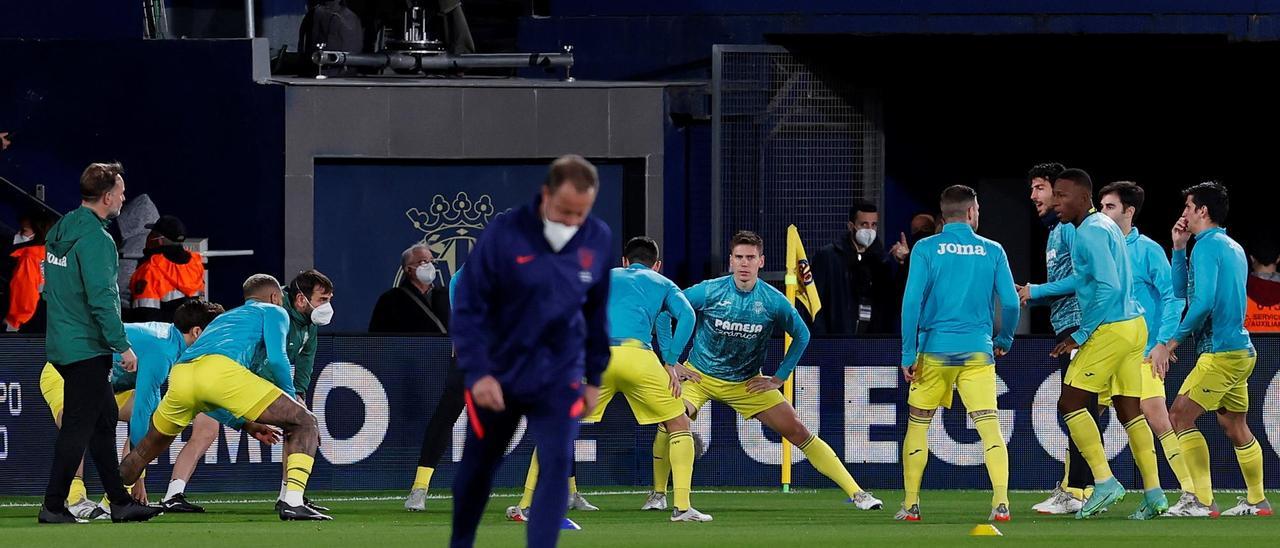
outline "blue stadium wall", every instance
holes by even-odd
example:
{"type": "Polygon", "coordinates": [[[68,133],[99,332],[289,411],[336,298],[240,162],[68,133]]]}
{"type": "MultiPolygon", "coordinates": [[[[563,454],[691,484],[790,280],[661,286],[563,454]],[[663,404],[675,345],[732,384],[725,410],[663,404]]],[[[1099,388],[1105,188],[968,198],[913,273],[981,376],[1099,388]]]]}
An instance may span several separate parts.
{"type": "MultiPolygon", "coordinates": [[[[447,338],[321,337],[312,400],[321,425],[322,439],[310,487],[322,489],[403,489],[411,483],[425,426],[437,402],[450,355],[447,338]]],[[[905,390],[898,367],[899,343],[894,339],[815,339],[797,369],[797,406],[804,421],[836,450],[858,481],[867,488],[901,488],[900,445],[906,423],[905,390]]],[[[1059,477],[1067,438],[1055,411],[1061,371],[1047,355],[1053,344],[1049,339],[1019,339],[1012,353],[998,362],[1000,416],[1010,452],[1011,488],[1048,490],[1059,477]]],[[[38,380],[43,359],[43,339],[28,337],[0,338],[0,495],[32,495],[43,490],[55,434],[53,419],[40,394],[38,380]]],[[[693,426],[709,447],[695,465],[695,486],[779,486],[780,440],[755,421],[744,421],[725,406],[710,403],[693,426]]],[[[580,486],[649,486],[654,427],[637,427],[622,397],[615,399],[601,424],[584,426],[576,447],[580,486]]],[[[230,430],[224,431],[197,470],[190,490],[203,492],[275,490],[279,480],[281,452],[230,430]]],[[[923,480],[925,489],[988,489],[980,441],[957,398],[955,408],[937,414],[930,435],[931,459],[923,480]]],[[[1280,488],[1280,338],[1256,337],[1259,359],[1249,386],[1251,405],[1248,422],[1263,445],[1267,487],[1280,488]]],[[[1214,486],[1224,490],[1244,487],[1231,445],[1209,415],[1200,420],[1211,449],[1214,486]]],[[[1141,482],[1126,447],[1123,426],[1108,412],[1103,437],[1116,474],[1131,489],[1141,482]]],[[[496,483],[509,488],[521,484],[532,446],[520,430],[496,483]]],[[[459,420],[436,477],[438,486],[451,484],[466,425],[459,420]]],[[[807,488],[833,487],[796,453],[795,485],[807,488]]],[[[148,479],[157,489],[166,482],[177,446],[151,466],[148,479]]],[[[1181,352],[1167,387],[1174,393],[1194,361],[1191,353],[1181,352]]],[[[1176,488],[1175,479],[1162,461],[1162,481],[1167,488],[1176,488]]],[[[781,355],[781,341],[775,341],[770,355],[781,355]]]]}

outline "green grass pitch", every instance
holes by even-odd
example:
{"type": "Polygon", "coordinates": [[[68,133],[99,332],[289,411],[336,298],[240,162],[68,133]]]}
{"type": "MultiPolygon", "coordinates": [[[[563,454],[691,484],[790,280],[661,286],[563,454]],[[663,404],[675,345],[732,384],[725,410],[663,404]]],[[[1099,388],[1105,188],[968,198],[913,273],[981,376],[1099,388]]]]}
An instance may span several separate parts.
{"type": "MultiPolygon", "coordinates": [[[[835,490],[803,490],[787,494],[751,489],[728,492],[694,492],[695,507],[714,516],[713,523],[670,523],[668,512],[640,512],[643,494],[599,489],[583,491],[600,512],[570,512],[584,530],[562,532],[562,547],[721,546],[734,547],[907,546],[986,546],[997,544],[1046,547],[1173,546],[1180,548],[1272,545],[1280,535],[1280,517],[1249,517],[1210,519],[1163,518],[1145,523],[1124,519],[1140,502],[1140,494],[1131,492],[1124,501],[1102,516],[1081,522],[1068,516],[1038,516],[1029,510],[1045,493],[1013,493],[1012,498],[1013,522],[997,525],[1004,537],[969,537],[970,528],[987,521],[990,494],[976,491],[925,491],[922,523],[901,523],[891,519],[901,500],[901,492],[877,491],[887,506],[882,511],[858,512],[835,490]]],[[[156,546],[188,548],[202,546],[334,546],[356,547],[445,546],[449,537],[451,504],[443,485],[435,490],[425,513],[403,511],[403,492],[317,492],[310,495],[331,508],[336,521],[321,523],[280,522],[273,510],[273,494],[190,494],[191,501],[206,503],[207,514],[165,514],[150,523],[37,526],[37,498],[0,498],[0,546],[54,546],[59,547],[156,546]]],[[[525,524],[506,522],[503,511],[518,499],[509,491],[494,494],[481,525],[478,546],[507,547],[523,545],[525,524]]],[[[1225,509],[1235,504],[1236,493],[1219,493],[1219,504],[1225,509]]],[[[1280,501],[1274,492],[1268,498],[1280,501]]]]}

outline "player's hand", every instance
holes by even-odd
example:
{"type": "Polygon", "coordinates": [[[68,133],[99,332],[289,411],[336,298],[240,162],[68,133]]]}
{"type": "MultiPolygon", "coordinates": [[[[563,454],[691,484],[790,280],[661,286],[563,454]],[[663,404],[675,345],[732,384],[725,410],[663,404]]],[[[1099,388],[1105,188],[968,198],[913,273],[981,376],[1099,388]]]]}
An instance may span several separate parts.
{"type": "Polygon", "coordinates": [[[1056,358],[1063,355],[1070,355],[1071,352],[1079,348],[1079,344],[1074,339],[1070,337],[1057,345],[1050,353],[1050,356],[1056,358]]]}
{"type": "Polygon", "coordinates": [[[1184,217],[1180,217],[1173,227],[1171,232],[1172,240],[1172,250],[1178,250],[1185,249],[1191,236],[1188,226],[1188,222],[1184,217]]]}
{"type": "Polygon", "coordinates": [[[295,395],[296,401],[300,403],[303,407],[307,407],[306,394],[304,393],[299,393],[295,395]]]}
{"type": "Polygon", "coordinates": [[[701,374],[695,370],[683,364],[677,364],[673,366],[673,368],[680,379],[683,381],[701,382],[702,378],[701,374]]]}
{"type": "Polygon", "coordinates": [[[140,477],[133,486],[130,494],[134,500],[140,504],[146,505],[149,503],[145,485],[145,481],[140,477]]]}
{"type": "Polygon", "coordinates": [[[122,353],[121,359],[121,367],[127,372],[135,372],[137,369],[137,357],[132,348],[122,353]]]}
{"type": "Polygon", "coordinates": [[[242,429],[256,439],[263,443],[270,445],[274,445],[280,442],[282,438],[280,432],[274,428],[260,423],[250,421],[245,423],[242,427],[242,429]]]}
{"type": "Polygon", "coordinates": [[[916,375],[917,366],[913,364],[912,366],[908,367],[901,368],[904,378],[908,384],[910,384],[915,381],[916,375]]]}
{"type": "Polygon", "coordinates": [[[503,397],[502,389],[498,381],[491,375],[487,375],[475,382],[471,389],[471,393],[474,403],[481,408],[496,412],[501,412],[505,410],[505,405],[503,397]]]}
{"type": "Polygon", "coordinates": [[[1170,354],[1169,348],[1164,344],[1157,344],[1152,350],[1149,356],[1153,376],[1163,380],[1167,374],[1170,354]]]}
{"type": "Polygon", "coordinates": [[[758,376],[747,381],[746,387],[749,393],[762,393],[771,390],[776,390],[780,388],[784,385],[784,381],[773,376],[758,376]]]}
{"type": "Polygon", "coordinates": [[[1030,284],[1016,286],[1018,295],[1019,296],[1020,304],[1024,306],[1028,303],[1031,298],[1030,289],[1030,284]]]}
{"type": "Polygon", "coordinates": [[[1008,354],[1009,350],[997,347],[996,346],[993,350],[995,358],[999,358],[1008,354]]]}
{"type": "Polygon", "coordinates": [[[582,399],[584,403],[582,414],[580,418],[590,416],[598,403],[599,393],[599,387],[587,384],[584,387],[582,399]]]}
{"type": "Polygon", "coordinates": [[[900,233],[900,240],[892,246],[889,253],[900,263],[904,263],[910,252],[910,247],[905,233],[900,233]]]}
{"type": "Polygon", "coordinates": [[[672,364],[664,368],[671,379],[669,381],[669,386],[672,396],[678,399],[682,396],[682,389],[680,376],[676,369],[677,365],[672,364]]]}

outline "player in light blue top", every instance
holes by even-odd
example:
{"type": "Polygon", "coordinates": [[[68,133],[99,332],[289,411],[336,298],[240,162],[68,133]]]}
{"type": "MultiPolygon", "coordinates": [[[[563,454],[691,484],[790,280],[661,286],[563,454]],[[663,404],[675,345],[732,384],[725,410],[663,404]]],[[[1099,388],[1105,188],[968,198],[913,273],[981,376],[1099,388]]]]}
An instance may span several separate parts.
{"type": "Polygon", "coordinates": [[[314,463],[314,454],[319,442],[317,418],[295,399],[292,381],[292,370],[285,353],[285,341],[290,322],[283,306],[283,289],[273,276],[259,274],[250,277],[242,286],[247,303],[214,319],[203,334],[183,354],[181,361],[170,369],[169,388],[152,417],[150,429],[121,465],[122,476],[131,482],[138,478],[146,464],[167,448],[197,414],[221,407],[237,417],[278,427],[284,431],[287,477],[286,497],[276,505],[281,520],[328,520],[332,518],[305,504],[304,491],[314,463]],[[255,353],[261,349],[267,354],[267,366],[275,385],[250,371],[255,353]]]}
{"type": "Polygon", "coordinates": [[[1272,515],[1273,511],[1263,492],[1263,452],[1247,423],[1249,404],[1248,382],[1257,360],[1256,353],[1244,324],[1246,313],[1246,282],[1249,272],[1246,256],[1241,246],[1227,235],[1221,225],[1226,221],[1229,205],[1227,190],[1218,182],[1206,182],[1184,190],[1184,211],[1173,232],[1175,262],[1185,262],[1186,248],[1190,235],[1194,234],[1196,242],[1191,257],[1194,287],[1186,315],[1171,338],[1163,341],[1150,353],[1154,368],[1162,377],[1167,370],[1172,350],[1209,319],[1212,323],[1210,352],[1202,353],[1181,387],[1170,414],[1195,491],[1196,499],[1180,509],[1179,515],[1191,517],[1216,517],[1220,514],[1213,495],[1207,442],[1196,426],[1197,419],[1206,412],[1213,412],[1233,445],[1248,490],[1239,504],[1220,515],[1272,515]]]}
{"type": "Polygon", "coordinates": [[[998,418],[996,377],[993,357],[1005,355],[1011,347],[1020,312],[1019,299],[1004,249],[996,242],[975,234],[979,219],[979,205],[976,193],[971,187],[957,185],[947,188],[940,197],[940,207],[945,223],[942,233],[923,239],[913,248],[907,284],[902,306],[902,374],[910,385],[908,398],[909,420],[903,444],[904,502],[895,519],[907,521],[921,521],[919,489],[928,458],[927,431],[938,406],[950,408],[954,391],[958,391],[985,447],[983,455],[993,489],[989,520],[1003,522],[1011,520],[1008,495],[1008,455],[998,418]],[[998,334],[996,324],[997,302],[999,307],[998,334]]]}
{"type": "Polygon", "coordinates": [[[1128,435],[1130,448],[1144,485],[1143,501],[1134,516],[1144,519],[1157,516],[1169,508],[1161,486],[1155,454],[1155,439],[1140,407],[1143,384],[1141,366],[1149,335],[1141,308],[1133,297],[1133,270],[1124,236],[1116,222],[1094,209],[1092,180],[1082,169],[1067,169],[1053,182],[1057,211],[1063,220],[1078,225],[1071,258],[1078,279],[1076,295],[1082,311],[1082,325],[1071,337],[1055,346],[1052,356],[1065,355],[1079,347],[1064,376],[1058,407],[1074,440],[1093,472],[1096,489],[1076,514],[1078,519],[1088,518],[1121,501],[1125,495],[1125,488],[1113,475],[1103,447],[1091,404],[1101,395],[1110,395],[1112,404],[1128,435]]]}
{"type": "Polygon", "coordinates": [[[827,443],[808,430],[779,390],[798,362],[809,341],[809,331],[796,310],[778,290],[759,280],[759,271],[764,265],[763,240],[754,233],[741,230],[730,241],[730,275],[701,283],[683,292],[694,309],[699,312],[688,367],[677,366],[677,373],[687,379],[682,386],[686,406],[693,417],[711,399],[727,404],[744,417],[758,419],[804,452],[816,470],[836,482],[860,510],[880,509],[884,504],[859,486],[827,443]],[[792,336],[793,342],[773,377],[761,374],[770,337],[778,326],[792,336]]]}

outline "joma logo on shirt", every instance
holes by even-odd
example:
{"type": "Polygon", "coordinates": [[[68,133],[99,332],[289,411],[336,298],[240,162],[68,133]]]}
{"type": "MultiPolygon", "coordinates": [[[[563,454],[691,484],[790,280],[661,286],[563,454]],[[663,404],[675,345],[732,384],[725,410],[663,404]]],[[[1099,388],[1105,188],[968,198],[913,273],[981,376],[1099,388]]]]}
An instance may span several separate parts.
{"type": "Polygon", "coordinates": [[[764,325],[757,324],[734,322],[729,322],[719,319],[715,319],[713,324],[716,329],[748,334],[762,333],[764,325]]]}
{"type": "Polygon", "coordinates": [[[67,267],[67,261],[66,257],[58,257],[51,253],[47,253],[46,260],[47,263],[62,267],[67,267]]]}
{"type": "Polygon", "coordinates": [[[946,254],[967,255],[975,255],[986,256],[986,250],[983,245],[969,244],[939,243],[937,253],[940,255],[946,254]]]}

